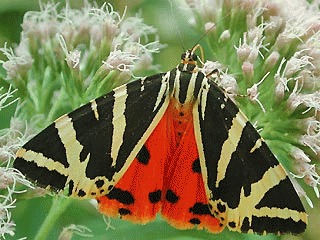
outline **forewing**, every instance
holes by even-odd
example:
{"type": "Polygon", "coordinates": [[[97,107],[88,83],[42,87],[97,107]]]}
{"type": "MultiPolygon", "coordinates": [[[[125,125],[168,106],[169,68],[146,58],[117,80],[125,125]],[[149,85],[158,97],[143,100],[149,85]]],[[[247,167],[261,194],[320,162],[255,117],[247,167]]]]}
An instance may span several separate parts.
{"type": "Polygon", "coordinates": [[[304,231],[306,227],[307,216],[300,200],[284,169],[272,153],[264,141],[244,115],[218,86],[204,78],[197,102],[193,108],[195,132],[203,176],[210,207],[215,216],[231,229],[243,232],[272,233],[299,233],[304,231]]]}
{"type": "Polygon", "coordinates": [[[22,147],[17,153],[17,157],[13,166],[41,186],[54,189],[58,191],[68,187],[69,195],[80,197],[95,197],[104,195],[110,191],[114,185],[124,173],[140,150],[144,143],[163,115],[169,102],[168,89],[169,74],[158,74],[153,76],[137,80],[121,86],[106,95],[96,99],[74,111],[59,118],[22,147]]]}

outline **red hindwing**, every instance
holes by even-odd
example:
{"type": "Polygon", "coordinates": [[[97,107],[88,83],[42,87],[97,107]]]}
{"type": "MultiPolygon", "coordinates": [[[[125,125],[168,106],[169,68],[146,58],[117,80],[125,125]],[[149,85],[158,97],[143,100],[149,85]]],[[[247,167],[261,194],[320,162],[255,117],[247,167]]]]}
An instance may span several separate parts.
{"type": "Polygon", "coordinates": [[[137,223],[146,223],[154,219],[157,213],[161,212],[162,216],[172,225],[180,229],[187,229],[197,227],[201,229],[207,229],[212,232],[221,232],[224,226],[212,214],[208,206],[208,197],[206,196],[194,132],[191,106],[176,107],[176,103],[172,100],[167,110],[139,153],[125,173],[108,195],[98,198],[100,212],[110,216],[120,216],[124,219],[137,223]]]}

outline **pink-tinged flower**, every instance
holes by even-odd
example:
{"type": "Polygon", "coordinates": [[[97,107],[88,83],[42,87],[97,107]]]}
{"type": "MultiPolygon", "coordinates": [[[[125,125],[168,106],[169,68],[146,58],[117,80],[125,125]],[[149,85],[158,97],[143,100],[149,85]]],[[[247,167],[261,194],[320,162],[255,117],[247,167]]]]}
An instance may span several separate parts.
{"type": "Polygon", "coordinates": [[[74,235],[77,235],[86,238],[90,238],[94,236],[92,233],[92,231],[87,227],[82,225],[78,225],[72,224],[68,226],[63,228],[62,232],[60,233],[59,238],[61,240],[71,240],[74,235]]]}
{"type": "Polygon", "coordinates": [[[26,52],[21,52],[17,51],[15,52],[12,48],[8,48],[6,43],[3,48],[0,48],[0,52],[2,52],[8,60],[6,61],[1,60],[0,62],[7,73],[7,78],[12,80],[13,79],[19,79],[22,77],[24,77],[28,70],[31,68],[33,61],[32,57],[26,52]]]}
{"type": "Polygon", "coordinates": [[[122,72],[123,71],[129,71],[134,65],[134,63],[137,59],[138,61],[138,56],[135,55],[128,52],[123,52],[120,50],[115,50],[111,52],[106,61],[103,61],[104,66],[107,71],[115,70],[116,69],[122,72]]]}

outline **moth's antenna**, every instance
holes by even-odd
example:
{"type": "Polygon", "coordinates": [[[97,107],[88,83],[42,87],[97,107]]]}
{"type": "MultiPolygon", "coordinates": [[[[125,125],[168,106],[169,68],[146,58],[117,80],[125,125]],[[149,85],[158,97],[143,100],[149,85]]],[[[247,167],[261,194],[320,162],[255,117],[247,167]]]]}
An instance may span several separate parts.
{"type": "Polygon", "coordinates": [[[202,46],[198,43],[191,48],[191,53],[194,53],[195,50],[199,49],[200,51],[201,56],[200,57],[201,64],[203,64],[204,58],[204,52],[202,46]]]}
{"type": "Polygon", "coordinates": [[[215,28],[215,24],[214,24],[204,32],[196,42],[193,48],[191,49],[195,48],[198,44],[199,46],[199,43],[203,38],[207,36],[210,31],[215,28]]]}

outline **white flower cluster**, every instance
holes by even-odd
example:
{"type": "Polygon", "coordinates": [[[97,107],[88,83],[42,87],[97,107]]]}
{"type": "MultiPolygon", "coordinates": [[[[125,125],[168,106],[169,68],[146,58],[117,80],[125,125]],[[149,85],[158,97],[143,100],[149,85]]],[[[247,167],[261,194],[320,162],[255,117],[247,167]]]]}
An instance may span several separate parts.
{"type": "MultiPolygon", "coordinates": [[[[99,67],[104,67],[106,76],[112,69],[121,72],[126,72],[127,80],[133,75],[133,71],[143,70],[152,68],[153,54],[164,46],[159,43],[155,28],[145,24],[140,16],[126,17],[125,12],[121,15],[113,9],[112,4],[104,3],[100,8],[87,2],[82,9],[71,9],[68,5],[59,11],[59,4],[53,3],[48,3],[44,5],[40,2],[41,12],[30,11],[25,14],[22,25],[21,42],[13,50],[5,45],[0,51],[6,56],[7,60],[2,62],[7,74],[7,78],[14,83],[14,87],[25,93],[26,87],[33,93],[32,84],[39,79],[29,79],[28,71],[34,71],[33,75],[43,79],[39,74],[44,74],[47,68],[57,73],[64,71],[65,62],[70,70],[79,76],[81,82],[77,87],[84,91],[92,82],[93,76],[99,67]]],[[[58,79],[62,76],[51,75],[52,79],[58,79]]],[[[114,82],[119,79],[113,76],[114,82]]],[[[37,82],[34,87],[39,88],[37,82]]],[[[104,92],[111,90],[105,89],[104,92]]]]}
{"type": "Polygon", "coordinates": [[[0,195],[0,237],[5,237],[6,234],[13,236],[14,234],[15,223],[12,221],[11,216],[10,210],[16,206],[14,204],[16,200],[12,195],[25,192],[24,190],[20,191],[16,189],[17,182],[18,183],[28,186],[29,188],[33,188],[31,183],[17,170],[11,167],[10,168],[11,163],[15,156],[15,153],[19,147],[20,148],[25,141],[29,139],[27,136],[31,136],[31,135],[20,120],[12,118],[11,123],[11,128],[1,130],[0,133],[0,190],[6,190],[6,195],[0,195]],[[24,133],[20,132],[24,130],[24,133]]]}

